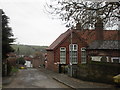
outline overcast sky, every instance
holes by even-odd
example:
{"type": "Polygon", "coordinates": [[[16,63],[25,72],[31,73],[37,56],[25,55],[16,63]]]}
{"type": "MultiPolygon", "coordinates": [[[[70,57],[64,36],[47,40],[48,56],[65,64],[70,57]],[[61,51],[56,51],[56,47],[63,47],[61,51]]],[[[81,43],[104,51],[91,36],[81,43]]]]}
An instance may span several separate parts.
{"type": "Polygon", "coordinates": [[[14,35],[15,38],[17,38],[15,43],[25,44],[30,45],[41,45],[39,46],[45,45],[49,46],[59,35],[67,30],[61,21],[56,19],[52,19],[49,15],[44,12],[44,6],[46,2],[46,0],[0,0],[0,8],[2,8],[7,16],[10,18],[10,27],[12,27],[12,31],[14,35]]]}

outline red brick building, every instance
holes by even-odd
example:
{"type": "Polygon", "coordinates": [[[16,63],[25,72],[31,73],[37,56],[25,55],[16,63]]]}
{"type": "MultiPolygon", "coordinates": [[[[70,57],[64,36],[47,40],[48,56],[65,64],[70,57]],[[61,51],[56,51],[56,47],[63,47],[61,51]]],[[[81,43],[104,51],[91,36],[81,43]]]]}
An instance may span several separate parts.
{"type": "Polygon", "coordinates": [[[40,58],[39,57],[35,57],[35,59],[34,57],[32,61],[33,67],[34,68],[39,68],[40,66],[40,58]]]}
{"type": "MultiPolygon", "coordinates": [[[[111,40],[113,41],[118,40],[118,31],[116,30],[104,30],[100,27],[98,27],[94,30],[82,30],[84,31],[75,29],[73,30],[68,30],[64,33],[59,36],[46,50],[47,50],[47,68],[56,72],[59,72],[62,66],[66,66],[66,65],[70,64],[74,65],[87,63],[89,61],[92,54],[91,55],[92,51],[94,53],[97,51],[98,53],[97,47],[95,52],[94,52],[93,48],[91,47],[93,42],[94,45],[94,41],[101,41],[106,40],[106,42],[111,40]],[[87,52],[90,55],[88,56],[87,57],[87,52]],[[89,48],[89,49],[86,53],[87,48],[89,48]]],[[[115,51],[117,55],[118,53],[115,48],[114,53],[115,51]]],[[[110,55],[113,55],[112,51],[110,55]]],[[[100,49],[100,50],[104,51],[105,49],[104,50],[100,49]]],[[[119,56],[120,58],[120,55],[116,56],[118,57],[119,56]]],[[[109,41],[108,45],[110,43],[109,41]]],[[[114,43],[116,43],[115,41],[114,43]]],[[[99,44],[100,46],[100,43],[99,44]]],[[[97,54],[96,55],[97,57],[97,54]]]]}

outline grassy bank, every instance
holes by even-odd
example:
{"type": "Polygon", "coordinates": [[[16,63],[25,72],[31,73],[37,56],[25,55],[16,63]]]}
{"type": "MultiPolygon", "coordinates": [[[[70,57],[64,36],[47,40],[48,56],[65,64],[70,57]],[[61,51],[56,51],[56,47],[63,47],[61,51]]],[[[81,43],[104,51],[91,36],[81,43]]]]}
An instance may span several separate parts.
{"type": "Polygon", "coordinates": [[[15,73],[18,72],[18,68],[16,67],[12,67],[12,69],[11,73],[15,73]]]}

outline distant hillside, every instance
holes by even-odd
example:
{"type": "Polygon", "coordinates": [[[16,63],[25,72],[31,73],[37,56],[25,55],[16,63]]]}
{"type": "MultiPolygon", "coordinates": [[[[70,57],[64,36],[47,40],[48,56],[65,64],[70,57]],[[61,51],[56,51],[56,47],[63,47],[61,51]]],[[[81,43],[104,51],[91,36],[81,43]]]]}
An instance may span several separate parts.
{"type": "Polygon", "coordinates": [[[36,52],[39,51],[45,53],[46,53],[46,50],[45,49],[49,46],[41,46],[27,45],[21,45],[13,44],[15,45],[10,45],[15,49],[15,53],[18,53],[18,51],[20,55],[32,55],[36,52]]]}

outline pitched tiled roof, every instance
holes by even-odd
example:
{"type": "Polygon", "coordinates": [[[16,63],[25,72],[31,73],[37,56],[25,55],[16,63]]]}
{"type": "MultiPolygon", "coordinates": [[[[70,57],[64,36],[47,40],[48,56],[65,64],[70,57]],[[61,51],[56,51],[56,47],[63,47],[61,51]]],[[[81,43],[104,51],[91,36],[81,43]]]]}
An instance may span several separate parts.
{"type": "MultiPolygon", "coordinates": [[[[84,31],[79,33],[80,36],[85,39],[85,41],[89,44],[95,40],[96,40],[96,35],[95,30],[86,30],[84,31]]],[[[103,30],[104,41],[105,40],[118,40],[118,31],[116,30],[103,30]]]]}
{"type": "Polygon", "coordinates": [[[103,41],[95,41],[91,43],[87,49],[120,49],[120,45],[119,47],[120,41],[116,40],[105,40],[103,41]]]}
{"type": "MultiPolygon", "coordinates": [[[[88,44],[92,43],[95,39],[96,40],[95,30],[86,30],[82,31],[76,30],[67,30],[66,32],[61,34],[47,49],[48,50],[52,50],[58,46],[66,37],[67,39],[67,35],[68,36],[72,33],[70,32],[75,32],[76,33],[88,44]]],[[[118,40],[118,31],[114,30],[103,30],[104,40],[118,40]]]]}
{"type": "Polygon", "coordinates": [[[66,38],[66,36],[70,35],[71,31],[72,30],[67,30],[66,32],[61,34],[51,45],[46,49],[48,50],[52,50],[59,44],[66,38]]]}

